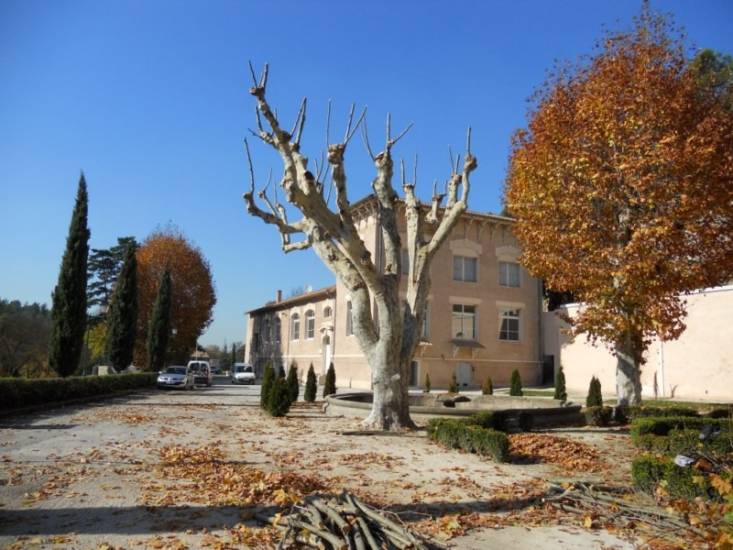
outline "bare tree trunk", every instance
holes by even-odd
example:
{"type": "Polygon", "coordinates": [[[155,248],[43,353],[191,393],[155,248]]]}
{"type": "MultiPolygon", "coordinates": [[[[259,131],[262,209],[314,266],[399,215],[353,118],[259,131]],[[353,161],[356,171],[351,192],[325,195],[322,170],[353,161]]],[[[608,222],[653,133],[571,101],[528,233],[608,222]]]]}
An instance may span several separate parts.
{"type": "Polygon", "coordinates": [[[409,381],[409,363],[401,359],[399,350],[389,349],[383,347],[371,355],[369,362],[372,373],[373,395],[373,404],[371,412],[363,422],[365,429],[388,430],[411,429],[415,427],[409,413],[409,397],[408,393],[409,381]]]}
{"type": "Polygon", "coordinates": [[[640,363],[638,359],[638,350],[635,349],[633,336],[627,332],[617,341],[614,350],[617,358],[616,381],[616,388],[618,403],[621,406],[635,406],[641,404],[640,363]]]}

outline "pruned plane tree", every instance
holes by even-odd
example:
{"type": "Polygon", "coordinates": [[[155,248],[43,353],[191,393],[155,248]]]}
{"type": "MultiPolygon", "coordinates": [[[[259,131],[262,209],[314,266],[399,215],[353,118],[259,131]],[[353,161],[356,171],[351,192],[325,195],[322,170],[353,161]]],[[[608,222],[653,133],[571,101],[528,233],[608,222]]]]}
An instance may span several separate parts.
{"type": "Polygon", "coordinates": [[[392,153],[394,147],[412,126],[393,136],[389,114],[386,123],[386,137],[382,151],[374,155],[367,132],[366,109],[355,119],[355,108],[351,107],[342,141],[330,140],[330,103],[326,127],[327,154],[310,170],[309,160],[300,150],[306,118],[307,99],[303,99],[291,131],[284,129],[276,113],[267,100],[268,68],[266,64],[259,78],[250,64],[253,84],[249,92],[255,98],[257,129],[249,131],[279,154],[284,169],[279,184],[285,198],[300,214],[300,219],[290,220],[276,193],[267,193],[268,182],[261,191],[255,192],[255,177],[249,145],[245,139],[245,148],[249,164],[250,188],[244,195],[247,211],[280,231],[283,251],[312,249],[351,294],[353,329],[371,371],[373,390],[373,407],[363,424],[368,429],[393,430],[414,428],[408,405],[409,366],[419,340],[430,283],[429,267],[436,253],[466,209],[470,190],[470,176],[478,164],[471,151],[471,129],[467,131],[466,150],[463,159],[451,156],[451,172],[441,194],[434,184],[431,204],[422,204],[415,194],[415,177],[409,182],[401,162],[401,182],[404,198],[400,200],[393,184],[395,168],[392,153]],[[348,197],[345,158],[347,148],[358,129],[376,170],[372,185],[385,252],[384,266],[379,269],[358,232],[348,197]],[[407,248],[409,261],[406,296],[400,297],[401,251],[407,248]],[[398,227],[398,216],[403,216],[407,243],[402,244],[398,227]],[[330,207],[332,188],[335,205],[330,207]],[[377,314],[372,316],[372,303],[377,314]]]}

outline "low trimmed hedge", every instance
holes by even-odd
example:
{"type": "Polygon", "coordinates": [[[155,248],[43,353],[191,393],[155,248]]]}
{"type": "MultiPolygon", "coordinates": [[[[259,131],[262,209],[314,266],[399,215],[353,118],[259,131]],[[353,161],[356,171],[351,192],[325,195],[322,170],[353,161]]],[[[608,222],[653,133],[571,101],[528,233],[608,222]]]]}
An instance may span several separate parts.
{"type": "Polygon", "coordinates": [[[678,417],[661,417],[639,418],[633,421],[630,430],[632,441],[636,444],[641,441],[640,437],[649,434],[659,436],[666,436],[671,430],[678,429],[695,429],[699,430],[705,425],[719,425],[723,431],[730,431],[731,422],[728,418],[719,419],[704,417],[690,417],[680,416],[678,417]]]}
{"type": "Polygon", "coordinates": [[[695,417],[700,416],[699,412],[694,408],[678,406],[663,407],[642,405],[640,406],[624,407],[624,415],[630,420],[634,420],[638,418],[657,417],[695,417]]]}
{"type": "Polygon", "coordinates": [[[702,452],[708,454],[722,455],[733,452],[733,436],[730,432],[726,431],[706,442],[702,442],[699,437],[700,431],[692,429],[673,429],[665,436],[660,436],[649,434],[638,436],[635,442],[637,446],[645,450],[663,454],[675,455],[680,454],[690,454],[696,452],[702,452]]]}
{"type": "Polygon", "coordinates": [[[0,378],[0,411],[7,411],[20,408],[100,395],[109,394],[125,390],[155,386],[157,373],[132,373],[134,374],[38,379],[16,378],[0,378]]]}
{"type": "Polygon", "coordinates": [[[432,440],[454,449],[460,449],[483,456],[490,456],[500,462],[506,461],[508,454],[508,439],[505,433],[490,428],[486,428],[474,422],[470,422],[471,418],[467,419],[446,419],[441,418],[430,420],[427,427],[428,437],[432,440]]]}
{"type": "Polygon", "coordinates": [[[585,413],[586,423],[592,426],[605,427],[610,424],[613,414],[613,408],[609,406],[593,406],[585,408],[585,413]]]}
{"type": "Polygon", "coordinates": [[[632,463],[632,476],[635,487],[651,494],[660,483],[673,498],[692,499],[701,496],[708,498],[716,495],[710,487],[708,480],[692,467],[679,467],[669,458],[661,458],[647,455],[635,458],[632,463]]]}

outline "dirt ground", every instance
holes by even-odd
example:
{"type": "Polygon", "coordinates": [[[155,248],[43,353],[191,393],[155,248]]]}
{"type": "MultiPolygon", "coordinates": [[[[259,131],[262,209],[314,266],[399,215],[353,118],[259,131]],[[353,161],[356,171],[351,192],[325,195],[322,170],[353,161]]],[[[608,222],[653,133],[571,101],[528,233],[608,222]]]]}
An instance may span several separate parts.
{"type": "Polygon", "coordinates": [[[540,443],[568,449],[568,444],[578,443],[577,459],[553,463],[521,455],[521,448],[538,442],[516,439],[518,451],[513,463],[499,464],[468,454],[444,449],[426,439],[424,431],[400,435],[364,435],[357,419],[326,417],[318,406],[297,405],[285,419],[269,419],[257,408],[259,386],[234,387],[224,383],[190,392],[148,391],[104,402],[0,419],[0,548],[210,548],[271,547],[279,540],[275,530],[258,525],[253,514],[291,503],[311,492],[337,493],[345,489],[376,506],[390,510],[417,529],[455,548],[619,548],[633,548],[633,543],[601,528],[584,528],[583,519],[547,518],[526,503],[541,492],[544,480],[584,480],[628,483],[631,450],[627,434],[583,429],[553,431],[540,443]]]}

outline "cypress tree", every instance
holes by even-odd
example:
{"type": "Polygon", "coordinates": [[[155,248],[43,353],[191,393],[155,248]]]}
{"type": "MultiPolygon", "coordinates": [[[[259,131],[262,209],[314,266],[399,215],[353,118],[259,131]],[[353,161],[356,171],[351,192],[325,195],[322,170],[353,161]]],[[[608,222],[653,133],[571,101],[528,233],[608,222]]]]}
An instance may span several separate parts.
{"type": "Polygon", "coordinates": [[[490,376],[487,376],[487,377],[482,386],[482,394],[485,395],[493,395],[493,384],[492,380],[490,376]]]}
{"type": "Polygon", "coordinates": [[[591,380],[589,385],[589,389],[586,401],[586,406],[590,407],[603,406],[602,391],[600,380],[593,376],[591,380]]]}
{"type": "Polygon", "coordinates": [[[519,373],[516,369],[511,373],[510,388],[510,396],[523,396],[523,392],[521,378],[519,373]]]}
{"type": "Polygon", "coordinates": [[[566,384],[564,372],[562,366],[560,366],[557,374],[555,380],[555,388],[554,399],[564,401],[568,400],[567,399],[566,384]]]}
{"type": "Polygon", "coordinates": [[[167,268],[162,275],[159,287],[154,304],[148,333],[147,344],[147,366],[148,370],[155,371],[163,368],[166,360],[170,330],[171,286],[171,277],[170,272],[167,268]]]}
{"type": "Polygon", "coordinates": [[[295,363],[291,363],[289,369],[287,378],[287,382],[290,394],[290,399],[291,403],[297,402],[299,391],[299,383],[298,376],[297,367],[295,363]]]}
{"type": "Polygon", "coordinates": [[[304,400],[307,402],[314,402],[316,398],[317,390],[317,382],[315,373],[313,365],[311,364],[308,370],[307,375],[307,379],[305,388],[304,393],[304,400]]]}
{"type": "Polygon", "coordinates": [[[266,409],[268,405],[269,395],[275,380],[275,371],[270,362],[268,362],[265,366],[263,374],[263,378],[261,386],[260,404],[263,409],[266,409]]]}
{"type": "Polygon", "coordinates": [[[134,343],[136,337],[137,303],[136,260],[134,245],[129,245],[125,252],[124,262],[116,283],[107,316],[108,326],[106,341],[106,356],[116,371],[120,372],[132,363],[134,343]]]}
{"type": "Polygon", "coordinates": [[[430,393],[431,389],[431,381],[429,375],[430,374],[426,372],[425,376],[424,389],[424,393],[430,393]]]}
{"type": "Polygon", "coordinates": [[[290,397],[290,391],[287,380],[283,377],[278,377],[273,383],[267,401],[267,412],[274,417],[281,417],[286,415],[289,410],[291,404],[290,397]]]}
{"type": "Polygon", "coordinates": [[[328,396],[336,393],[336,378],[335,371],[333,363],[330,363],[329,367],[327,371],[324,385],[323,394],[324,398],[328,396]]]}
{"type": "Polygon", "coordinates": [[[232,344],[231,353],[231,366],[233,367],[236,362],[236,347],[237,347],[236,343],[234,343],[232,344]]]}
{"type": "Polygon", "coordinates": [[[87,319],[87,265],[89,248],[88,244],[90,233],[88,226],[88,198],[86,182],[83,173],[79,181],[77,194],[57,283],[52,296],[52,327],[49,346],[49,367],[63,377],[69,376],[77,370],[84,345],[84,337],[87,319]]]}

